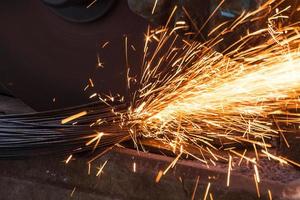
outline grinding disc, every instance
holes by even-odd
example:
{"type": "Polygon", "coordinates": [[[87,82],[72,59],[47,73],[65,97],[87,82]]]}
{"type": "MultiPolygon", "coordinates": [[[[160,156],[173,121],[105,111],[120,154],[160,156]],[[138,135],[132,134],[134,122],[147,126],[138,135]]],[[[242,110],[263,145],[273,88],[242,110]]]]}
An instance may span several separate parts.
{"type": "Polygon", "coordinates": [[[90,22],[99,19],[99,18],[104,16],[111,8],[115,2],[115,0],[102,0],[88,1],[76,0],[78,1],[70,0],[69,1],[63,0],[43,0],[46,5],[55,13],[59,16],[60,16],[64,19],[71,22],[82,23],[90,22]]]}

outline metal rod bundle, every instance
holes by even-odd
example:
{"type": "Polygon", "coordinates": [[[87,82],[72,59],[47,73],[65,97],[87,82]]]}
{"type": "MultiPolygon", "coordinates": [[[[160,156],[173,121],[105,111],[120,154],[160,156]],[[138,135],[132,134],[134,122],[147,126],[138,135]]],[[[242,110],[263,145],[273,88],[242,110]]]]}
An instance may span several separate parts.
{"type": "Polygon", "coordinates": [[[97,133],[101,132],[105,133],[96,148],[104,148],[109,147],[128,137],[128,132],[120,127],[117,123],[120,119],[114,112],[120,112],[126,108],[126,105],[120,103],[111,107],[108,106],[103,103],[98,102],[65,109],[31,113],[25,114],[17,114],[0,116],[0,158],[4,159],[9,158],[20,158],[29,156],[44,155],[50,154],[55,155],[68,154],[85,151],[94,148],[93,144],[87,146],[87,142],[93,139],[97,133]],[[68,117],[76,114],[85,110],[87,114],[71,122],[64,124],[61,123],[62,120],[68,117]]]}

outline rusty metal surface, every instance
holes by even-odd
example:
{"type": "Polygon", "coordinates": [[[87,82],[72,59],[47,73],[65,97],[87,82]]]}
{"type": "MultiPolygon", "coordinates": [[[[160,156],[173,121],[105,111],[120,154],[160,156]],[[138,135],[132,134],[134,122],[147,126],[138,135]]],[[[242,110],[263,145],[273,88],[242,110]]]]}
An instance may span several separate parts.
{"type": "MultiPolygon", "coordinates": [[[[5,161],[0,161],[0,184],[1,196],[5,199],[23,199],[28,197],[30,199],[69,199],[72,190],[76,187],[73,197],[76,199],[95,199],[99,198],[104,199],[190,199],[192,194],[197,176],[200,176],[200,180],[196,195],[196,199],[203,197],[207,182],[212,182],[212,189],[213,193],[217,199],[256,199],[254,183],[246,177],[232,175],[232,185],[230,189],[226,188],[226,173],[215,169],[208,169],[194,162],[184,161],[180,162],[157,183],[155,181],[158,170],[166,168],[172,159],[152,154],[143,153],[125,149],[116,149],[95,162],[91,165],[91,175],[87,175],[88,167],[84,158],[72,161],[67,166],[62,160],[62,158],[37,158],[25,160],[5,161]],[[100,177],[96,177],[97,170],[107,159],[108,161],[100,177]],[[132,166],[133,162],[136,162],[136,171],[134,174],[132,166]]],[[[272,187],[277,191],[281,190],[282,185],[273,183],[272,187]]],[[[267,186],[261,186],[262,191],[267,186]]]]}
{"type": "MultiPolygon", "coordinates": [[[[252,177],[233,172],[231,179],[231,184],[230,188],[226,188],[226,170],[221,167],[208,168],[197,161],[191,161],[185,160],[181,161],[161,179],[159,183],[154,182],[159,170],[164,170],[174,158],[167,157],[150,153],[138,152],[134,150],[120,148],[116,148],[96,161],[92,163],[90,176],[88,170],[87,159],[83,157],[72,161],[67,165],[63,162],[64,158],[41,157],[24,160],[5,160],[0,161],[0,190],[2,199],[69,199],[73,189],[76,188],[72,198],[77,199],[183,199],[191,199],[197,177],[200,177],[199,185],[196,194],[195,199],[203,198],[204,193],[208,182],[212,183],[211,191],[213,192],[215,199],[257,199],[254,183],[252,177]],[[98,178],[96,175],[99,168],[107,159],[108,161],[102,173],[98,178]],[[133,171],[133,163],[136,162],[136,172],[133,171]]],[[[285,184],[275,181],[263,179],[260,185],[261,194],[263,195],[262,199],[267,199],[267,189],[271,189],[275,199],[280,197],[285,184]]]]}
{"type": "MultiPolygon", "coordinates": [[[[140,152],[132,149],[120,148],[115,148],[92,163],[90,176],[88,173],[88,167],[87,162],[90,158],[83,156],[77,158],[66,165],[64,161],[66,158],[52,156],[31,158],[24,160],[0,160],[0,199],[69,199],[74,188],[76,188],[72,197],[75,199],[112,199],[191,199],[197,177],[200,177],[199,185],[196,194],[196,199],[203,198],[204,193],[208,182],[212,183],[211,190],[217,199],[257,199],[255,187],[253,179],[253,169],[249,166],[245,165],[236,169],[232,172],[230,188],[226,187],[227,163],[219,163],[214,167],[210,166],[209,168],[201,162],[193,160],[180,160],[166,175],[162,177],[159,183],[154,182],[159,171],[167,168],[174,158],[151,153],[140,152]],[[108,162],[99,178],[96,175],[100,167],[107,160],[108,162]],[[133,171],[133,163],[136,163],[136,172],[133,171]]],[[[267,189],[272,190],[273,196],[278,199],[281,198],[284,190],[294,194],[295,188],[299,187],[298,180],[300,180],[300,172],[293,168],[281,166],[274,162],[268,162],[267,159],[261,161],[260,174],[262,181],[260,188],[262,199],[267,199],[267,189]]],[[[7,113],[30,112],[32,109],[19,100],[11,97],[0,96],[0,101],[1,109],[7,113]]]]}

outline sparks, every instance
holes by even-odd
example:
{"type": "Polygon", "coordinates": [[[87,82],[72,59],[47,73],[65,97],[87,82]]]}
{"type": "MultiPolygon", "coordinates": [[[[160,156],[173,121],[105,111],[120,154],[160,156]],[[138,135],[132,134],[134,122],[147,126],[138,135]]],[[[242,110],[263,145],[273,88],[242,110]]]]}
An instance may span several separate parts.
{"type": "Polygon", "coordinates": [[[229,157],[228,167],[227,176],[227,181],[226,186],[229,187],[230,183],[230,179],[232,167],[232,157],[230,154],[229,157]]]}
{"type": "Polygon", "coordinates": [[[209,182],[206,188],[205,195],[204,193],[204,198],[202,199],[206,200],[209,193],[209,191],[211,183],[209,182]]]}
{"type": "Polygon", "coordinates": [[[70,195],[70,197],[73,197],[74,193],[76,189],[76,187],[74,187],[70,195]]]}
{"type": "Polygon", "coordinates": [[[133,162],[133,172],[136,173],[136,162],[133,162]]]}
{"type": "MultiPolygon", "coordinates": [[[[283,16],[286,9],[273,13],[269,6],[276,6],[276,0],[269,0],[253,12],[244,13],[234,21],[226,27],[222,26],[215,29],[213,35],[220,31],[220,34],[204,43],[182,40],[175,34],[176,30],[185,28],[183,22],[176,23],[174,28],[165,27],[152,31],[148,27],[144,51],[143,71],[140,81],[140,89],[136,94],[132,104],[134,109],[130,113],[131,124],[137,127],[141,136],[151,138],[169,146],[175,152],[176,146],[184,146],[187,154],[207,164],[207,160],[214,164],[207,155],[217,161],[220,155],[217,150],[229,151],[241,158],[239,166],[244,158],[255,165],[259,160],[259,150],[264,149],[268,156],[268,149],[272,147],[271,138],[284,137],[284,131],[272,126],[283,122],[290,123],[283,115],[289,115],[289,119],[296,123],[300,120],[297,115],[289,111],[286,105],[299,105],[298,97],[300,93],[300,54],[299,49],[300,39],[299,28],[294,26],[286,26],[276,27],[276,21],[280,12],[280,19],[289,19],[283,16]],[[221,52],[216,52],[212,48],[222,42],[222,37],[247,22],[261,21],[265,20],[267,28],[247,32],[221,52]],[[257,159],[245,157],[245,152],[241,154],[234,150],[238,144],[252,145],[257,159]],[[265,39],[252,47],[246,43],[263,35],[265,39]],[[148,52],[149,47],[154,41],[155,45],[153,53],[148,52]],[[199,150],[197,154],[187,152],[190,148],[199,150]],[[216,146],[222,144],[222,149],[216,146]]],[[[168,25],[177,8],[175,6],[167,22],[168,25]]],[[[172,163],[165,171],[172,167],[172,163]]],[[[225,1],[221,1],[220,6],[225,1]]]]}
{"type": "Polygon", "coordinates": [[[157,175],[155,181],[157,183],[159,183],[160,180],[163,175],[163,171],[161,170],[160,170],[157,175]]]}
{"type": "Polygon", "coordinates": [[[61,119],[61,124],[65,124],[79,118],[88,114],[87,111],[83,111],[81,112],[66,118],[62,120],[61,119]]]}
{"type": "Polygon", "coordinates": [[[260,194],[259,183],[258,183],[256,175],[254,173],[253,177],[254,175],[254,180],[257,194],[258,198],[260,198],[260,194]]]}
{"type": "Polygon", "coordinates": [[[73,156],[72,154],[66,159],[65,163],[68,164],[69,163],[73,156]]]}
{"type": "Polygon", "coordinates": [[[103,173],[103,170],[108,161],[107,159],[102,165],[99,169],[98,167],[98,171],[96,175],[97,176],[98,176],[103,173]]]}

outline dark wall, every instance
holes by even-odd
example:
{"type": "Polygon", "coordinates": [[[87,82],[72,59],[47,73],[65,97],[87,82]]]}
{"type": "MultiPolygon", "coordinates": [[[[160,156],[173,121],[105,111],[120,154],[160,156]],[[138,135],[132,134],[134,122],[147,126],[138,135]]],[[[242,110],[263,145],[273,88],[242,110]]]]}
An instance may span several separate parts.
{"type": "Polygon", "coordinates": [[[143,43],[143,34],[146,30],[147,23],[141,18],[132,13],[129,9],[126,0],[119,0],[109,12],[102,18],[92,23],[82,24],[70,23],[57,16],[46,6],[40,0],[29,0],[25,1],[15,0],[0,1],[0,81],[16,96],[20,98],[37,110],[43,110],[68,106],[76,105],[88,102],[88,96],[95,92],[108,92],[126,94],[125,71],[124,40],[124,35],[128,35],[130,43],[136,47],[137,51],[129,49],[130,59],[130,63],[135,69],[139,68],[143,43]],[[88,77],[92,77],[96,86],[94,90],[90,90],[84,93],[83,89],[88,82],[88,77]],[[99,54],[101,60],[104,64],[104,68],[96,69],[97,61],[97,54],[99,54]],[[102,49],[101,45],[107,41],[111,42],[106,48],[102,49]],[[56,101],[52,102],[53,97],[56,101]]]}

